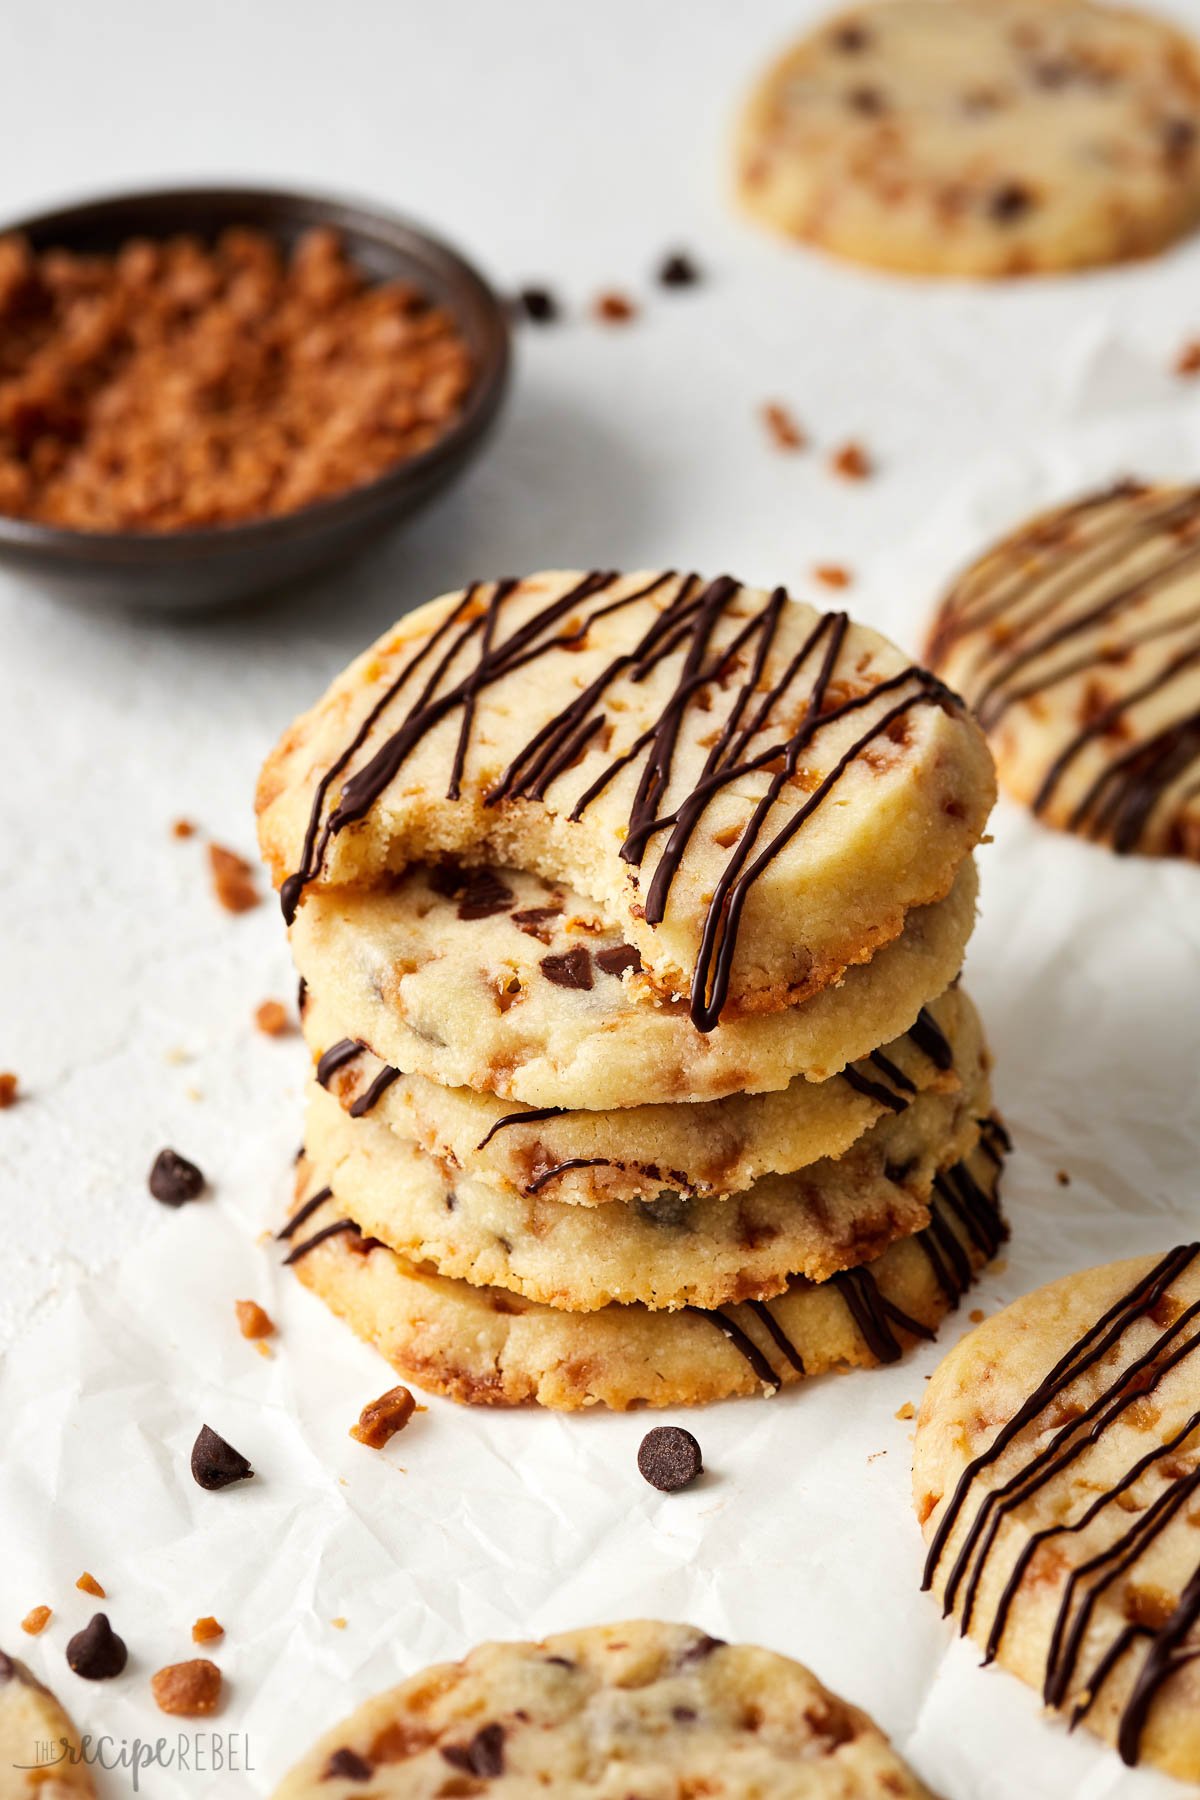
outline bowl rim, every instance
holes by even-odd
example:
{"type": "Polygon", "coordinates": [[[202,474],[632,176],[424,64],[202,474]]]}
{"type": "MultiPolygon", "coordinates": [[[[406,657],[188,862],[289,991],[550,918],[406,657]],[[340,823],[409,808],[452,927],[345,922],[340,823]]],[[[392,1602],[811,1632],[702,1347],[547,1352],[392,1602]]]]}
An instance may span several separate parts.
{"type": "MultiPolygon", "coordinates": [[[[336,228],[407,239],[417,258],[429,252],[431,263],[440,264],[453,296],[472,310],[484,341],[476,374],[459,420],[431,446],[364,483],[282,514],[175,530],[151,531],[94,531],[24,519],[0,511],[0,548],[103,565],[197,560],[270,545],[303,532],[348,526],[377,509],[389,496],[432,483],[485,433],[507,389],[511,366],[511,340],[507,310],[484,274],[453,244],[407,215],[351,195],[263,184],[195,183],[108,192],[0,222],[0,236],[74,230],[142,204],[228,206],[232,225],[241,206],[303,210],[336,228]]],[[[131,226],[129,236],[151,235],[131,226]]],[[[187,218],[180,220],[179,231],[188,230],[187,218]]]]}

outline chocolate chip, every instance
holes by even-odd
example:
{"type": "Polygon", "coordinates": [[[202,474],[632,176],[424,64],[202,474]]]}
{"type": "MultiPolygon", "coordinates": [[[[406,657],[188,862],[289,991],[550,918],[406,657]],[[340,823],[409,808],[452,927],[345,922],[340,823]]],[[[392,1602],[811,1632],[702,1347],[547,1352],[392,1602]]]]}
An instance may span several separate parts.
{"type": "Polygon", "coordinates": [[[539,287],[527,287],[520,290],[517,296],[517,305],[527,319],[538,324],[554,323],[560,316],[560,308],[558,302],[549,290],[539,287]]]}
{"type": "Polygon", "coordinates": [[[669,1190],[664,1190],[652,1199],[638,1199],[635,1204],[638,1212],[648,1223],[675,1229],[690,1227],[689,1202],[682,1194],[669,1190]]]}
{"type": "Polygon", "coordinates": [[[521,909],[513,912],[512,917],[514,923],[524,932],[539,939],[542,943],[550,943],[552,935],[552,923],[561,915],[561,908],[556,906],[546,906],[521,909]]]}
{"type": "Polygon", "coordinates": [[[558,1655],[553,1655],[546,1658],[546,1662],[552,1665],[559,1666],[569,1671],[573,1671],[577,1666],[575,1662],[568,1658],[558,1655]]]}
{"type": "Polygon", "coordinates": [[[682,1705],[672,1706],[672,1717],[676,1722],[683,1723],[694,1722],[698,1715],[695,1709],[682,1705]]]}
{"type": "Polygon", "coordinates": [[[427,878],[428,884],[432,891],[444,897],[453,897],[461,892],[465,883],[464,873],[460,865],[450,860],[436,865],[429,872],[427,878]]]}
{"type": "Polygon", "coordinates": [[[647,1482],[663,1492],[673,1492],[682,1489],[701,1473],[703,1466],[700,1445],[692,1434],[678,1426],[661,1426],[651,1430],[643,1439],[638,1452],[638,1469],[647,1482]]]}
{"type": "Polygon", "coordinates": [[[0,1650],[0,1684],[6,1683],[14,1678],[16,1674],[16,1666],[12,1658],[0,1650]]]}
{"type": "Polygon", "coordinates": [[[637,973],[642,967],[641,954],[632,946],[620,944],[602,949],[595,953],[595,962],[604,973],[615,976],[621,976],[627,969],[637,973]]]}
{"type": "Polygon", "coordinates": [[[704,1660],[717,1650],[725,1646],[728,1641],[705,1634],[684,1651],[680,1659],[681,1665],[704,1660]]]}
{"type": "Polygon", "coordinates": [[[196,1438],[191,1455],[191,1472],[198,1485],[209,1491],[218,1491],[239,1481],[251,1478],[254,1472],[248,1460],[205,1424],[196,1438]]]}
{"type": "Polygon", "coordinates": [[[687,254],[680,252],[674,252],[665,257],[660,264],[657,277],[660,284],[667,287],[681,287],[695,285],[701,280],[699,269],[687,254]]]}
{"type": "Polygon", "coordinates": [[[105,1613],[97,1613],[86,1626],[69,1640],[66,1649],[66,1658],[71,1669],[83,1678],[90,1680],[103,1680],[115,1677],[123,1671],[127,1662],[127,1648],[122,1639],[114,1633],[105,1613]]]}
{"type": "Polygon", "coordinates": [[[1019,182],[1007,182],[993,191],[987,203],[988,214],[995,220],[1002,223],[1012,222],[1025,214],[1034,205],[1034,197],[1030,190],[1019,182]]]}
{"type": "Polygon", "coordinates": [[[301,977],[298,982],[297,997],[297,1009],[299,1014],[302,1018],[306,1009],[308,994],[308,986],[305,978],[301,977]]]}
{"type": "Polygon", "coordinates": [[[322,1780],[344,1779],[356,1782],[364,1782],[370,1779],[373,1773],[373,1766],[350,1747],[342,1747],[331,1754],[322,1776],[322,1780]]]}
{"type": "Polygon", "coordinates": [[[459,919],[467,921],[479,920],[506,911],[514,898],[513,892],[492,870],[475,870],[467,874],[457,909],[459,919]]]}
{"type": "Polygon", "coordinates": [[[865,28],[860,25],[849,23],[843,25],[833,32],[831,40],[834,48],[843,53],[853,54],[858,53],[865,49],[869,42],[869,34],[865,28]]]}
{"type": "Polygon", "coordinates": [[[440,1752],[444,1760],[452,1766],[481,1777],[490,1778],[497,1777],[504,1772],[504,1726],[497,1722],[481,1728],[467,1745],[442,1746],[440,1752]]]}
{"type": "Polygon", "coordinates": [[[556,985],[567,989],[592,990],[593,980],[590,952],[584,946],[578,946],[565,953],[548,956],[541,961],[541,969],[547,980],[556,985]]]}
{"type": "Polygon", "coordinates": [[[164,1148],[156,1157],[148,1178],[149,1189],[153,1197],[166,1206],[178,1207],[195,1200],[203,1193],[206,1184],[202,1171],[194,1164],[170,1148],[164,1148]]]}
{"type": "Polygon", "coordinates": [[[1196,127],[1191,121],[1183,118],[1175,118],[1165,121],[1163,128],[1163,139],[1168,161],[1171,165],[1177,167],[1188,161],[1196,143],[1196,127]]]}
{"type": "Polygon", "coordinates": [[[878,117],[886,111],[886,102],[882,92],[876,87],[862,86],[850,90],[846,96],[847,105],[854,111],[865,117],[878,117]]]}

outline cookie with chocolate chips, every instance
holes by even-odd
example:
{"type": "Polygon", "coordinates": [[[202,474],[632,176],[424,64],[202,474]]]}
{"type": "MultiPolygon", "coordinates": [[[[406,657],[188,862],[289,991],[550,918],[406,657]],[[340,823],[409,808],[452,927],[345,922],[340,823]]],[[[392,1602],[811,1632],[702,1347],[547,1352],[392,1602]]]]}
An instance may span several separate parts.
{"type": "Polygon", "coordinates": [[[34,1677],[26,1665],[0,1651],[0,1788],[6,1800],[84,1800],[96,1793],[89,1766],[80,1760],[81,1748],[78,1732],[55,1696],[34,1677]]]}
{"type": "Polygon", "coordinates": [[[703,1793],[739,1800],[800,1795],[827,1800],[932,1800],[866,1714],[829,1692],[805,1667],[774,1652],[724,1643],[691,1627],[640,1621],[557,1635],[539,1643],[483,1644],[462,1662],[429,1669],[369,1701],[321,1740],[281,1783],[274,1800],[345,1800],[367,1789],[380,1800],[428,1800],[451,1793],[522,1795],[542,1792],[604,1800],[703,1793]]]}
{"type": "Polygon", "coordinates": [[[783,55],[756,86],[743,115],[737,152],[737,187],[744,207],[775,229],[857,261],[918,273],[994,277],[1115,262],[1156,252],[1193,227],[1200,216],[1200,49],[1164,18],[1086,0],[873,0],[820,25],[783,55]]]}

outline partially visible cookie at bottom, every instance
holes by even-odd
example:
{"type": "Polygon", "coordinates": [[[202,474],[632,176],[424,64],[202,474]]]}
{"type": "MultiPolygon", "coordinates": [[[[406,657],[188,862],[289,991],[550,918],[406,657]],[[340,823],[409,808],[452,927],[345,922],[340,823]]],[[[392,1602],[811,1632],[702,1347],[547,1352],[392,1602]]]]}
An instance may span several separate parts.
{"type": "Polygon", "coordinates": [[[376,1800],[424,1800],[451,1793],[587,1795],[592,1800],[678,1800],[681,1795],[718,1795],[737,1800],[933,1800],[867,1715],[831,1693],[800,1663],[764,1649],[731,1645],[687,1625],[639,1621],[560,1634],[540,1642],[484,1644],[461,1662],[430,1668],[369,1701],[322,1738],[277,1788],[275,1800],[344,1800],[368,1790],[376,1800]]]}
{"type": "Polygon", "coordinates": [[[714,1310],[690,1307],[671,1313],[616,1303],[585,1314],[564,1312],[496,1287],[478,1287],[409,1262],[362,1232],[320,1171],[303,1159],[298,1170],[298,1205],[284,1231],[297,1276],[409,1380],[464,1403],[511,1405],[533,1401],[553,1409],[679,1405],[768,1392],[827,1370],[895,1362],[916,1339],[928,1340],[1008,1234],[996,1193],[1007,1139],[998,1120],[987,1120],[971,1156],[936,1178],[928,1227],[893,1244],[876,1259],[816,1285],[800,1280],[771,1301],[748,1301],[714,1310]]]}
{"type": "Polygon", "coordinates": [[[75,1727],[55,1696],[33,1676],[24,1664],[0,1651],[0,1791],[7,1800],[83,1800],[96,1792],[89,1767],[81,1759],[81,1742],[75,1727]]]}

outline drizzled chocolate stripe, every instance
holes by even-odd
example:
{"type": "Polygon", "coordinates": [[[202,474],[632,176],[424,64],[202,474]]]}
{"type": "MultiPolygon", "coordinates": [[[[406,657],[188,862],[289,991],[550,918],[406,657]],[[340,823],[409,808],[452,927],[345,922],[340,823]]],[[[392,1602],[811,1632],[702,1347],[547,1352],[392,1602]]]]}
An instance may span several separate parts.
{"type": "Polygon", "coordinates": [[[348,1063],[364,1052],[365,1046],[358,1040],[346,1038],[338,1041],[327,1049],[319,1059],[316,1069],[316,1079],[323,1088],[327,1087],[334,1074],[348,1063]]]}
{"type": "Polygon", "coordinates": [[[841,1078],[857,1092],[865,1096],[897,1113],[905,1111],[908,1104],[907,1098],[864,1075],[855,1065],[849,1065],[840,1072],[841,1078]]]}
{"type": "Polygon", "coordinates": [[[541,1172],[527,1187],[525,1191],[531,1195],[536,1194],[552,1180],[571,1170],[583,1168],[609,1165],[609,1159],[602,1157],[596,1158],[574,1158],[566,1159],[541,1172]]]}
{"type": "Polygon", "coordinates": [[[706,1321],[720,1332],[743,1357],[753,1371],[757,1380],[772,1391],[779,1387],[779,1379],[769,1361],[739,1324],[721,1310],[709,1310],[689,1305],[683,1311],[706,1321]]]}
{"type": "Polygon", "coordinates": [[[324,1187],[307,1200],[277,1233],[277,1241],[290,1240],[309,1218],[324,1202],[332,1197],[332,1190],[328,1187],[324,1187]]]}
{"type": "MultiPolygon", "coordinates": [[[[770,781],[730,854],[707,908],[691,990],[691,1017],[701,1031],[713,1030],[727,1001],[740,922],[750,890],[868,746],[917,704],[958,708],[960,704],[938,680],[914,666],[833,708],[825,705],[849,623],[844,613],[824,615],[768,693],[753,702],[788,597],[776,588],[723,648],[710,648],[715,631],[741,587],[725,575],[698,591],[698,577],[686,575],[636,645],[620,653],[519,751],[483,799],[489,808],[514,799],[540,800],[608,724],[604,695],[620,674],[638,682],[676,650],[685,650],[678,678],[656,721],[576,798],[567,815],[577,821],[622,769],[643,758],[621,855],[637,866],[657,833],[669,832],[647,891],[644,914],[651,927],[663,920],[672,885],[695,827],[716,794],[745,776],[771,766],[770,781]],[[722,678],[752,641],[754,655],[692,791],[672,811],[660,812],[671,784],[680,732],[688,706],[701,689],[722,678]],[[817,788],[775,834],[764,836],[769,816],[815,735],[844,717],[910,688],[858,737],[817,788]],[[748,755],[751,742],[766,730],[771,714],[818,651],[821,658],[797,728],[781,741],[748,755]]],[[[677,578],[663,573],[639,590],[591,610],[568,632],[553,631],[563,617],[613,585],[615,573],[593,572],[497,642],[503,605],[519,584],[497,583],[484,605],[478,583],[472,586],[378,700],[351,742],[317,786],[299,870],[284,883],[281,898],[290,923],[306,885],[316,877],[333,836],[364,819],[420,740],[457,709],[462,712],[446,797],[458,799],[479,695],[494,684],[554,648],[581,642],[595,621],[645,598],[677,578]],[[346,777],[337,804],[320,823],[331,789],[436,645],[440,653],[408,710],[363,767],[346,777]],[[472,646],[477,659],[467,676],[440,688],[459,657],[472,646]]]]}
{"type": "Polygon", "coordinates": [[[293,1266],[321,1243],[335,1236],[351,1233],[362,1236],[360,1229],[354,1221],[347,1217],[330,1223],[294,1247],[284,1260],[284,1266],[293,1266]]]}
{"type": "Polygon", "coordinates": [[[953,1051],[949,1040],[927,1008],[922,1008],[908,1033],[922,1053],[942,1072],[949,1071],[953,1066],[953,1051]]]}
{"type": "Polygon", "coordinates": [[[508,1114],[495,1121],[483,1138],[476,1146],[477,1151],[484,1149],[500,1131],[516,1124],[531,1124],[562,1115],[567,1109],[560,1107],[548,1107],[539,1109],[529,1109],[508,1114]]]}
{"type": "Polygon", "coordinates": [[[389,1065],[384,1065],[369,1084],[365,1091],[354,1100],[348,1109],[350,1117],[357,1119],[370,1112],[388,1089],[400,1077],[400,1071],[389,1065]]]}

